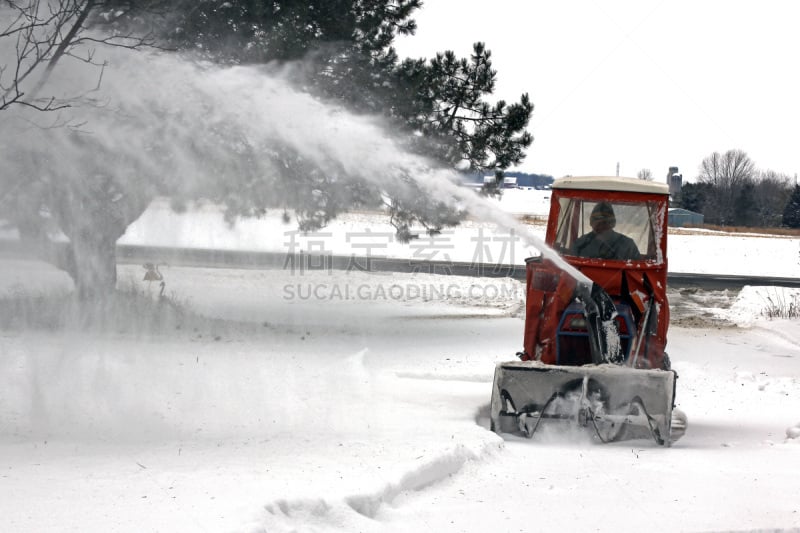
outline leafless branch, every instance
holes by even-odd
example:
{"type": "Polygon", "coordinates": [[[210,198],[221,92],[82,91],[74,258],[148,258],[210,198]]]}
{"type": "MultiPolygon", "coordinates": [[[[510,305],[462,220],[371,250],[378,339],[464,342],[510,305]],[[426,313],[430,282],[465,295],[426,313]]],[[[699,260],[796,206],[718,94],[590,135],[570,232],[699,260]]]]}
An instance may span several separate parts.
{"type": "Polygon", "coordinates": [[[15,103],[20,104],[18,105],[26,106],[39,111],[53,111],[67,108],[72,106],[67,103],[60,103],[53,97],[48,98],[42,106],[42,104],[38,104],[33,101],[20,100],[15,103]]]}
{"type": "Polygon", "coordinates": [[[94,46],[104,46],[134,49],[145,47],[156,47],[155,39],[150,35],[141,36],[131,33],[102,36],[86,34],[87,20],[92,12],[103,5],[103,0],[52,0],[45,2],[38,0],[5,0],[0,3],[0,7],[8,7],[13,14],[6,26],[0,29],[0,41],[12,40],[5,46],[13,52],[10,64],[0,65],[0,112],[14,105],[22,105],[41,111],[51,111],[70,106],[63,98],[60,102],[54,97],[40,99],[39,94],[47,84],[51,73],[64,56],[77,59],[100,68],[98,83],[102,81],[104,63],[94,60],[94,46]],[[38,76],[36,82],[32,87],[28,81],[38,76]]]}

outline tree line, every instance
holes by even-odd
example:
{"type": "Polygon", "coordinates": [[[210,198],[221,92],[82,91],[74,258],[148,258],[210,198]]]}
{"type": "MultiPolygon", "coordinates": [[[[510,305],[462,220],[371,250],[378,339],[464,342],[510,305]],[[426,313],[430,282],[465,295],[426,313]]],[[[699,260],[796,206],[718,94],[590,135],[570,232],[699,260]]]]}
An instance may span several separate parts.
{"type": "MultiPolygon", "coordinates": [[[[502,177],[512,178],[516,178],[518,187],[524,187],[545,188],[552,184],[554,180],[553,175],[545,174],[529,173],[518,171],[505,171],[502,177]]],[[[485,176],[481,173],[465,173],[463,179],[465,182],[477,184],[486,184],[485,176]]],[[[498,181],[496,180],[490,184],[502,186],[502,180],[498,181]]],[[[484,192],[500,192],[498,191],[490,190],[488,186],[484,192]]]]}
{"type": "Polygon", "coordinates": [[[759,170],[746,153],[738,149],[732,149],[724,153],[714,152],[703,160],[695,183],[684,183],[678,196],[675,200],[676,205],[685,209],[704,214],[704,223],[725,226],[766,227],[781,227],[800,228],[800,188],[791,177],[769,170],[759,170]]]}

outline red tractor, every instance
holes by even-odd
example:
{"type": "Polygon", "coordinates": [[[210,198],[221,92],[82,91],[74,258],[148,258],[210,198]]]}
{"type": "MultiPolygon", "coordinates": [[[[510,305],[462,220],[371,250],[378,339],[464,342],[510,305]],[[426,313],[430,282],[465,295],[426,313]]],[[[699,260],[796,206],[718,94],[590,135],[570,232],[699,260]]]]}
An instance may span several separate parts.
{"type": "Polygon", "coordinates": [[[668,185],[628,178],[610,177],[570,177],[554,181],[545,242],[553,250],[527,260],[527,293],[523,351],[517,354],[520,360],[497,364],[492,395],[491,418],[493,431],[532,435],[548,421],[570,421],[589,428],[604,442],[629,438],[652,437],[658,444],[669,445],[684,433],[687,419],[674,405],[676,375],[665,351],[670,308],[666,298],[668,185]]]}

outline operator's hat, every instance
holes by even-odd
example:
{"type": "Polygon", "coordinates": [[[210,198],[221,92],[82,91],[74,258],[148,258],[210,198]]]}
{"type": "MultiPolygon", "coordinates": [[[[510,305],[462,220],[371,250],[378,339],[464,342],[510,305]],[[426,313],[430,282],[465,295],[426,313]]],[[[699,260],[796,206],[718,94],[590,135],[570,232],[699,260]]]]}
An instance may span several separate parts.
{"type": "Polygon", "coordinates": [[[593,209],[590,216],[590,223],[593,225],[600,222],[605,222],[609,224],[613,227],[616,222],[615,214],[610,203],[602,200],[601,202],[597,203],[593,209]]]}

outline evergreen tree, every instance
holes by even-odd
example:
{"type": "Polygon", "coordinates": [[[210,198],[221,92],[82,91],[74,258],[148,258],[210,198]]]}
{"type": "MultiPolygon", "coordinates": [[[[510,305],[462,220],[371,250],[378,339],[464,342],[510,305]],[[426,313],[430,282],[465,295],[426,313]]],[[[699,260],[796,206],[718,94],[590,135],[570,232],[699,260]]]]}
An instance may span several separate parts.
{"type": "Polygon", "coordinates": [[[104,0],[101,9],[95,10],[94,24],[107,30],[122,33],[151,33],[164,47],[193,52],[204,59],[217,63],[246,64],[262,64],[272,61],[289,61],[304,58],[309,53],[333,45],[331,56],[350,50],[357,50],[366,54],[383,53],[390,47],[396,35],[414,33],[417,24],[409,16],[422,5],[420,0],[184,0],[104,0]],[[148,6],[144,12],[141,4],[148,6]]]}
{"type": "Polygon", "coordinates": [[[734,210],[732,220],[732,225],[751,227],[757,224],[758,210],[754,197],[755,185],[752,183],[745,183],[742,187],[738,194],[734,203],[734,210]]]}
{"type": "Polygon", "coordinates": [[[783,211],[792,193],[793,187],[790,176],[773,171],[761,171],[754,189],[754,199],[757,210],[757,218],[756,225],[763,227],[778,227],[782,225],[783,211]]]}
{"type": "Polygon", "coordinates": [[[682,187],[677,200],[677,205],[684,209],[698,213],[703,213],[705,208],[706,198],[712,188],[709,184],[701,183],[685,183],[682,187]]]}
{"type": "Polygon", "coordinates": [[[428,63],[418,60],[406,60],[400,66],[398,72],[406,87],[415,88],[405,95],[405,116],[411,129],[425,134],[418,138],[419,150],[453,166],[466,160],[470,170],[487,174],[499,172],[500,178],[504,169],[519,163],[524,157],[524,150],[532,143],[532,137],[526,129],[533,107],[527,94],[523,94],[518,103],[508,104],[502,100],[492,105],[484,99],[494,91],[497,72],[492,68],[491,53],[482,42],[474,43],[471,58],[457,58],[452,51],[440,53],[428,63]]]}
{"type": "MultiPolygon", "coordinates": [[[[389,108],[395,112],[407,131],[422,133],[417,136],[409,136],[409,149],[438,161],[452,168],[457,166],[482,175],[495,174],[495,181],[484,186],[484,193],[495,194],[507,168],[522,162],[524,151],[532,142],[532,136],[526,129],[533,108],[527,94],[523,94],[518,103],[509,104],[501,100],[492,105],[484,99],[493,93],[496,81],[496,71],[492,68],[491,53],[482,42],[474,43],[471,58],[457,58],[452,51],[441,52],[428,62],[421,60],[405,60],[396,69],[398,90],[389,101],[389,108]]],[[[434,208],[423,195],[416,195],[411,202],[400,200],[389,207],[394,219],[398,211],[405,211],[431,231],[435,232],[459,219],[458,214],[450,207],[442,219],[439,215],[447,202],[437,202],[434,208]],[[433,220],[431,214],[438,214],[433,220]]]]}
{"type": "Polygon", "coordinates": [[[794,190],[783,212],[783,225],[791,228],[800,228],[800,185],[795,185],[794,190]]]}

